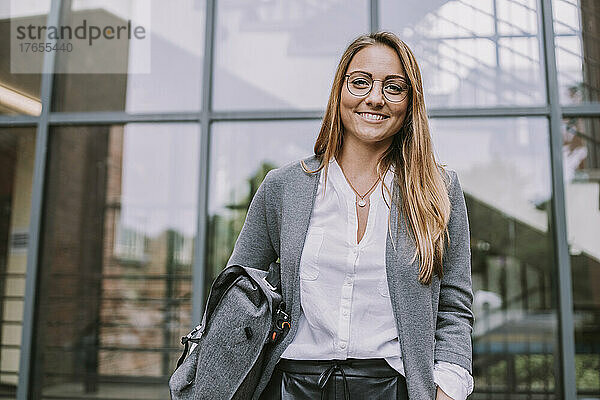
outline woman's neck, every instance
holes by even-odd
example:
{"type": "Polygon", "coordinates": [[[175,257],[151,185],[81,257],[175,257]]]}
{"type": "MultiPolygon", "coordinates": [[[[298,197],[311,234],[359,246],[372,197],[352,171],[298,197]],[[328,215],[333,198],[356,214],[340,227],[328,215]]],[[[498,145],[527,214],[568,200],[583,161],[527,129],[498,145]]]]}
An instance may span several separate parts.
{"type": "Polygon", "coordinates": [[[367,145],[361,142],[357,143],[354,141],[350,140],[344,142],[340,154],[336,159],[338,163],[343,170],[347,178],[354,184],[355,182],[360,185],[367,185],[378,177],[377,168],[377,163],[379,159],[389,146],[389,144],[376,143],[373,145],[367,145]]]}

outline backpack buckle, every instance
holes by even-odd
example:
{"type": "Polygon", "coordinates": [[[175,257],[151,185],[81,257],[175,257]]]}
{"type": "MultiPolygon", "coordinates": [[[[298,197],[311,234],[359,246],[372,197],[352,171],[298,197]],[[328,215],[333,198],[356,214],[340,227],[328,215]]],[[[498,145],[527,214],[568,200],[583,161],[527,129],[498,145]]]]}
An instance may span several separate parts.
{"type": "Polygon", "coordinates": [[[190,332],[185,336],[181,337],[181,344],[185,345],[189,341],[196,343],[197,343],[198,339],[202,336],[203,332],[202,331],[200,335],[198,338],[194,338],[194,335],[203,328],[203,324],[201,324],[197,326],[190,332]]]}

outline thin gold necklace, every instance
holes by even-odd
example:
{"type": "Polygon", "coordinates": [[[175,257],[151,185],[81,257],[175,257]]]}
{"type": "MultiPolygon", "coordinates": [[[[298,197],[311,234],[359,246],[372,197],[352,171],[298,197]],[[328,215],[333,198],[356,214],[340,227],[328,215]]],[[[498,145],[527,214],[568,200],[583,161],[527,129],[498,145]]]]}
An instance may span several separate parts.
{"type": "Polygon", "coordinates": [[[364,198],[373,190],[381,178],[381,176],[378,177],[378,178],[372,186],[364,195],[360,195],[359,193],[353,186],[347,177],[339,163],[338,164],[346,180],[359,199],[356,199],[356,204],[361,207],[365,207],[367,203],[364,198]]]}

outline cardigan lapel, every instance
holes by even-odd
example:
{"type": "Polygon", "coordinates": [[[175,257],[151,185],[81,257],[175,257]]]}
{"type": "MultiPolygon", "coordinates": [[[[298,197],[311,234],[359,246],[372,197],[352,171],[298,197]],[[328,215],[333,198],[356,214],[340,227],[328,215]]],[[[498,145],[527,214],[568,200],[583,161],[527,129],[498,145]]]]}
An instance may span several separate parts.
{"type": "Polygon", "coordinates": [[[391,225],[393,230],[395,250],[392,245],[392,239],[388,233],[386,237],[386,271],[390,295],[400,341],[402,355],[409,392],[409,398],[423,398],[423,393],[428,393],[430,398],[435,397],[434,390],[435,386],[433,376],[435,323],[433,319],[433,313],[431,285],[424,285],[418,282],[419,256],[411,264],[411,260],[416,248],[414,241],[410,238],[403,213],[399,222],[396,209],[401,203],[401,191],[394,179],[392,194],[392,202],[397,206],[392,208],[391,225]]]}
{"type": "MultiPolygon", "coordinates": [[[[285,303],[292,306],[291,313],[292,322],[296,322],[287,338],[294,337],[300,315],[300,295],[299,266],[301,256],[308,230],[310,220],[316,197],[320,175],[322,170],[314,174],[308,174],[303,171],[300,164],[298,174],[296,179],[291,179],[286,187],[283,200],[283,215],[285,219],[281,225],[281,243],[288,243],[288,248],[281,252],[282,295],[285,303]]],[[[320,165],[319,160],[314,155],[304,159],[309,169],[314,170],[320,165]]]]}

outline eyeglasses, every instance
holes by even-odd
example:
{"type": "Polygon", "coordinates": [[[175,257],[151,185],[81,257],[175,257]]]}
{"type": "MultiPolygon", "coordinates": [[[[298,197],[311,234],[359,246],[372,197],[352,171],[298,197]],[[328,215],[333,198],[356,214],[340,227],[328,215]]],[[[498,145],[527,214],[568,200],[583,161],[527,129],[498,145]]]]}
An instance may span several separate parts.
{"type": "Polygon", "coordinates": [[[402,102],[407,96],[410,91],[411,87],[406,81],[400,78],[390,78],[383,81],[379,80],[375,80],[365,73],[357,71],[350,74],[346,74],[348,91],[353,95],[357,97],[363,97],[369,94],[373,86],[374,81],[382,81],[382,91],[385,98],[387,100],[394,103],[402,102]]]}

